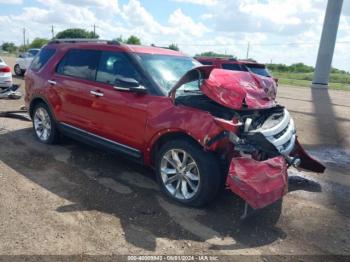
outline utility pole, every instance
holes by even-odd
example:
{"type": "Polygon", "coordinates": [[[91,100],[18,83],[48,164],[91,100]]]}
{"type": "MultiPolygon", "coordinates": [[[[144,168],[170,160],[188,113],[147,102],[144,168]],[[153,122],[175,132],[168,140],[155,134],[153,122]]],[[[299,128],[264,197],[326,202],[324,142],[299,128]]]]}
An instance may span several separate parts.
{"type": "Polygon", "coordinates": [[[54,26],[52,24],[51,28],[52,38],[53,40],[55,35],[54,32],[54,26]]]}
{"type": "Polygon", "coordinates": [[[26,48],[26,30],[27,29],[23,28],[23,44],[25,50],[26,48]]]}
{"type": "Polygon", "coordinates": [[[331,67],[335,46],[340,17],[342,8],[343,0],[328,0],[326,12],[324,20],[323,28],[320,42],[313,80],[311,87],[316,88],[328,88],[329,78],[331,67]]]}
{"type": "Polygon", "coordinates": [[[248,42],[247,49],[246,59],[249,59],[250,46],[250,42],[248,42]]]}
{"type": "Polygon", "coordinates": [[[96,26],[94,23],[93,28],[93,38],[97,37],[96,36],[96,26]]]}

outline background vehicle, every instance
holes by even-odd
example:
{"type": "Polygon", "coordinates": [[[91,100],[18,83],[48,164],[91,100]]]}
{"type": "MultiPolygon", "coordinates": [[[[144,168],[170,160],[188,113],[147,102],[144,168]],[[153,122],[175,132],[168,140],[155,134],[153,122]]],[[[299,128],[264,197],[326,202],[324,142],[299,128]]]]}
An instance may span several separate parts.
{"type": "Polygon", "coordinates": [[[26,71],[29,67],[36,54],[41,50],[39,49],[29,49],[27,52],[20,54],[16,61],[16,63],[14,67],[14,71],[17,76],[23,76],[26,71]]]}
{"type": "Polygon", "coordinates": [[[261,76],[265,77],[269,77],[273,78],[277,85],[278,83],[278,79],[273,77],[268,70],[266,66],[266,65],[250,60],[240,60],[225,58],[202,57],[195,57],[195,59],[202,63],[204,65],[212,65],[216,68],[220,68],[229,70],[240,71],[249,71],[261,76]]]}
{"type": "Polygon", "coordinates": [[[279,200],[287,191],[287,166],[294,165],[311,171],[324,172],[324,167],[307,155],[297,141],[294,123],[287,110],[275,102],[275,82],[269,78],[257,80],[256,75],[250,72],[229,71],[201,65],[197,61],[178,52],[162,48],[126,45],[100,40],[57,40],[50,43],[40,51],[33,61],[25,77],[26,89],[26,105],[32,118],[35,134],[39,141],[48,144],[56,143],[61,133],[90,144],[123,154],[138,162],[154,167],[159,182],[163,190],[170,198],[189,206],[202,206],[214,199],[222,186],[226,185],[230,190],[244,199],[254,209],[265,207],[279,200]]]}
{"type": "Polygon", "coordinates": [[[1,89],[5,89],[12,86],[13,84],[11,69],[0,56],[0,87],[1,89]]]}

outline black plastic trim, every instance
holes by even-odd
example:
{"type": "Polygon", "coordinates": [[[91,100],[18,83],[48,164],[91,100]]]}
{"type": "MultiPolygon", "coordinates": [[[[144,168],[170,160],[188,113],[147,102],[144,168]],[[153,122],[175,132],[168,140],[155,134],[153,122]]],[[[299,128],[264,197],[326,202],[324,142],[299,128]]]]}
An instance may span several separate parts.
{"type": "Polygon", "coordinates": [[[66,135],[82,142],[96,147],[105,149],[111,152],[125,155],[129,157],[138,162],[142,162],[143,158],[142,159],[142,154],[139,150],[119,143],[102,137],[81,129],[61,122],[58,125],[59,130],[66,135]]]}

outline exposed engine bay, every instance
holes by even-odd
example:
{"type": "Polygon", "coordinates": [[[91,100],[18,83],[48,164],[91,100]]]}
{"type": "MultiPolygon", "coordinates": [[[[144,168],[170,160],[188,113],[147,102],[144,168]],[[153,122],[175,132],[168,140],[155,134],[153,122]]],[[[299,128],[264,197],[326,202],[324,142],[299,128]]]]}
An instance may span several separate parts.
{"type": "Polygon", "coordinates": [[[276,87],[274,81],[266,78],[256,79],[257,77],[247,72],[236,72],[214,69],[205,67],[190,70],[173,88],[169,93],[175,104],[198,109],[207,112],[213,116],[215,123],[224,130],[215,136],[209,138],[206,142],[207,149],[217,152],[227,165],[228,169],[226,181],[226,185],[235,193],[241,197],[253,208],[262,208],[278,200],[287,192],[288,184],[288,177],[287,168],[291,166],[309,171],[322,172],[326,169],[323,165],[308,155],[298,141],[294,122],[287,109],[276,103],[276,87]],[[192,81],[198,81],[198,90],[185,90],[176,96],[176,92],[182,85],[192,81]],[[217,145],[216,149],[211,148],[217,145]]]}
{"type": "MultiPolygon", "coordinates": [[[[175,99],[176,103],[206,111],[215,117],[231,121],[234,119],[241,124],[238,134],[228,134],[236,146],[236,150],[246,153],[251,154],[258,149],[266,154],[261,158],[262,160],[270,157],[274,157],[278,155],[282,155],[286,157],[291,153],[294,147],[296,139],[296,132],[293,119],[291,118],[289,113],[285,108],[281,106],[265,109],[248,109],[236,110],[228,108],[219,104],[202,94],[180,96],[175,99]],[[272,144],[273,146],[269,145],[268,142],[272,144]]],[[[288,159],[291,165],[293,160],[288,158],[288,159]]],[[[298,161],[294,160],[293,164],[297,164],[298,161]]]]}

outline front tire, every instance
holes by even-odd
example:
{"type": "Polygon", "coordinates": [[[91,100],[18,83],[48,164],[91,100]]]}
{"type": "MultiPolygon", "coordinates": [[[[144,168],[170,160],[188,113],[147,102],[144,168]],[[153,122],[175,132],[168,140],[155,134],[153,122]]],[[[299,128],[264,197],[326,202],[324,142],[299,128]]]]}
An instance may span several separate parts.
{"type": "Polygon", "coordinates": [[[156,165],[157,179],[163,191],[167,196],[176,201],[188,206],[199,207],[210,203],[216,196],[220,188],[221,174],[218,160],[213,153],[204,151],[198,144],[188,139],[178,139],[166,143],[161,147],[156,156],[156,165]]]}
{"type": "Polygon", "coordinates": [[[58,142],[59,134],[55,121],[48,107],[45,103],[38,103],[35,107],[33,111],[33,119],[32,117],[34,132],[36,137],[41,143],[48,144],[55,144],[58,142]]]}

